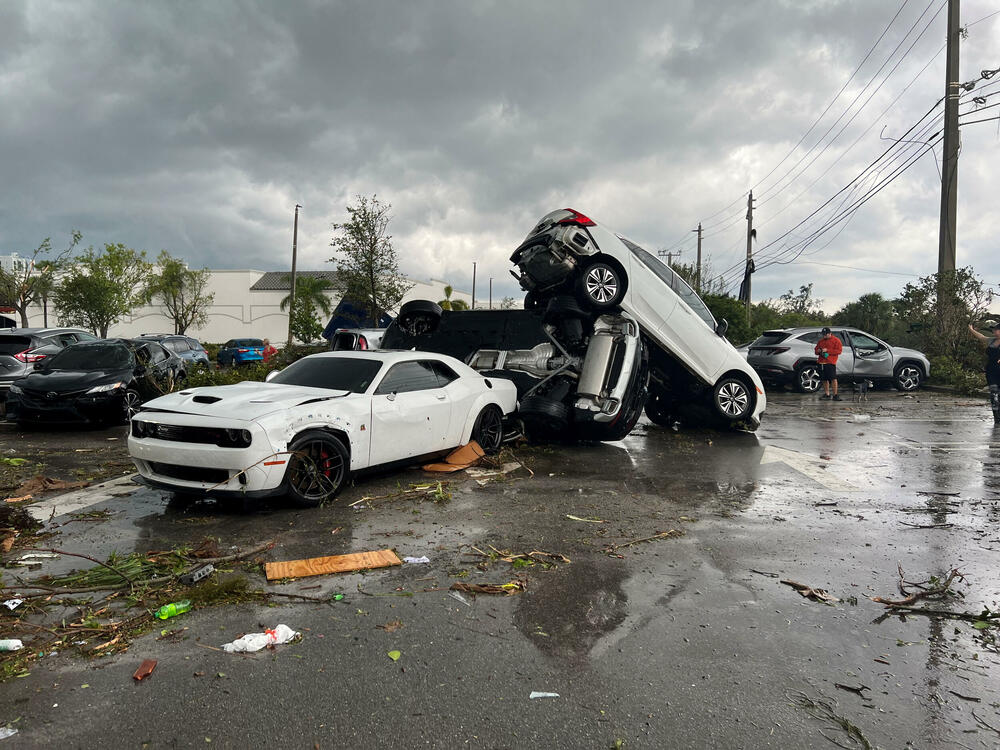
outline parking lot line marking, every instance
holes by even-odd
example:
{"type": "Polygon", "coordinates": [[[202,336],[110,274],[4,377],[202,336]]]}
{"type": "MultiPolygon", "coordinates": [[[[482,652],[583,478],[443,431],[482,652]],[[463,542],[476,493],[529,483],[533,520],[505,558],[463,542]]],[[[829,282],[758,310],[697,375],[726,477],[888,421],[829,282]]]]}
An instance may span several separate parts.
{"type": "Polygon", "coordinates": [[[96,504],[140,490],[140,486],[134,485],[131,474],[95,485],[55,496],[31,505],[27,507],[29,514],[37,520],[44,522],[52,518],[79,511],[96,504]]]}
{"type": "Polygon", "coordinates": [[[793,469],[808,477],[829,490],[840,492],[856,492],[860,489],[840,480],[836,475],[828,473],[825,468],[829,464],[816,457],[807,454],[774,446],[766,445],[760,460],[761,465],[773,463],[784,463],[793,469]]]}

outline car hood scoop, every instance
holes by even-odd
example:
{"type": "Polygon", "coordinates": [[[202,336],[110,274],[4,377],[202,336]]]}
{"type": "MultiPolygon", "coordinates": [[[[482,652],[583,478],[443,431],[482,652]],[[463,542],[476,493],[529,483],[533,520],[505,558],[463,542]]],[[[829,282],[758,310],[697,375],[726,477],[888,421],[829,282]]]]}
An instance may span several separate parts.
{"type": "Polygon", "coordinates": [[[244,382],[239,384],[188,389],[157,398],[144,405],[144,409],[176,412],[251,420],[276,411],[284,410],[305,404],[341,398],[351,395],[349,391],[261,382],[244,382]]]}

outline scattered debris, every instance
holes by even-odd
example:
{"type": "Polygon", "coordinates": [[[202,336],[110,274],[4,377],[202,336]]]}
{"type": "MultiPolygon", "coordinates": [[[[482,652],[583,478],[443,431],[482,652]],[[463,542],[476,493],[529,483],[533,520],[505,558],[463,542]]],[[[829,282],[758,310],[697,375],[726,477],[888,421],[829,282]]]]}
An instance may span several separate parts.
{"type": "Polygon", "coordinates": [[[863,691],[872,689],[866,685],[852,686],[839,683],[835,683],[834,687],[846,691],[855,693],[864,698],[863,691]]]}
{"type": "Polygon", "coordinates": [[[18,489],[19,492],[26,494],[35,494],[59,490],[69,490],[78,489],[87,486],[88,482],[84,481],[67,481],[41,475],[38,475],[23,482],[18,489]]]}
{"type": "Polygon", "coordinates": [[[484,594],[508,596],[517,594],[526,590],[526,581],[520,579],[516,579],[507,583],[499,584],[470,584],[458,582],[452,584],[450,588],[455,591],[474,594],[484,594]]]}
{"type": "Polygon", "coordinates": [[[265,573],[268,581],[285,578],[296,578],[333,573],[349,572],[400,565],[403,563],[391,549],[288,561],[271,562],[265,563],[265,573]]]}
{"type": "Polygon", "coordinates": [[[276,628],[266,630],[262,633],[253,633],[247,634],[236,640],[223,645],[222,649],[228,653],[243,652],[255,652],[267,647],[289,643],[302,635],[283,624],[279,624],[276,628]]]}
{"type": "Polygon", "coordinates": [[[914,524],[903,521],[900,521],[901,524],[908,527],[918,529],[928,529],[941,528],[946,529],[955,527],[953,523],[916,524],[914,524]]]}
{"type": "Polygon", "coordinates": [[[452,451],[442,462],[426,464],[422,468],[426,471],[442,473],[450,473],[469,468],[485,457],[485,452],[475,440],[468,444],[452,451]]]}
{"type": "Polygon", "coordinates": [[[532,691],[529,695],[529,699],[557,698],[560,697],[558,693],[550,692],[546,692],[532,691]]]}
{"type": "Polygon", "coordinates": [[[42,523],[35,519],[22,507],[18,507],[6,505],[0,505],[0,528],[9,529],[16,531],[33,531],[42,527],[42,523]]]}
{"type": "Polygon", "coordinates": [[[812,599],[820,602],[832,604],[840,601],[840,599],[831,595],[823,589],[819,588],[814,588],[807,585],[786,579],[782,579],[780,583],[791,586],[803,597],[812,599]]]}
{"type": "Polygon", "coordinates": [[[839,505],[838,504],[837,500],[832,502],[821,502],[813,503],[813,507],[831,507],[839,505]]]}
{"type": "Polygon", "coordinates": [[[157,661],[152,659],[145,659],[133,675],[134,680],[141,681],[151,675],[157,664],[157,661]]]}
{"type": "Polygon", "coordinates": [[[382,625],[377,625],[376,628],[384,631],[390,633],[395,631],[404,627],[404,623],[398,619],[382,625]]]}
{"type": "Polygon", "coordinates": [[[916,491],[916,494],[920,495],[929,496],[939,496],[958,497],[962,494],[959,492],[931,491],[916,491]]]}
{"type": "Polygon", "coordinates": [[[153,614],[159,619],[164,620],[189,611],[191,608],[191,604],[190,600],[181,600],[183,601],[173,602],[162,606],[153,614]]]}
{"type": "Polygon", "coordinates": [[[671,529],[667,531],[657,533],[649,537],[633,540],[619,544],[612,544],[604,548],[605,554],[612,554],[619,550],[642,543],[663,539],[672,538],[676,538],[684,536],[685,532],[675,529],[671,529]]]}
{"type": "Polygon", "coordinates": [[[430,564],[430,560],[427,556],[415,557],[408,556],[403,558],[403,562],[407,564],[430,564]]]}
{"type": "Polygon", "coordinates": [[[767,577],[774,578],[779,578],[779,575],[775,573],[754,569],[750,569],[750,572],[767,577]]]}
{"type": "Polygon", "coordinates": [[[23,648],[23,644],[21,640],[17,639],[2,639],[0,642],[0,652],[7,651],[16,651],[23,648]]]}
{"type": "Polygon", "coordinates": [[[899,579],[897,586],[904,598],[896,600],[883,597],[871,597],[872,601],[892,607],[898,607],[911,605],[917,601],[927,598],[938,600],[942,599],[949,595],[956,595],[949,589],[956,578],[961,581],[965,580],[960,571],[954,568],[942,579],[932,576],[929,580],[920,582],[912,582],[906,581],[901,565],[897,564],[899,579]],[[907,586],[917,588],[917,591],[910,591],[907,586]]]}
{"type": "Polygon", "coordinates": [[[466,471],[466,474],[477,482],[481,486],[485,486],[491,482],[504,477],[515,471],[524,465],[519,462],[506,462],[501,464],[499,468],[495,469],[482,469],[469,467],[466,471]]]}
{"type": "Polygon", "coordinates": [[[448,594],[450,597],[455,599],[468,607],[472,607],[472,604],[464,598],[461,594],[456,591],[450,591],[448,594]]]}
{"type": "Polygon", "coordinates": [[[194,570],[180,576],[180,582],[184,585],[190,586],[206,578],[215,570],[214,566],[210,564],[206,564],[194,570]]]}
{"type": "Polygon", "coordinates": [[[948,692],[963,700],[974,702],[981,702],[981,698],[973,696],[964,695],[952,690],[948,690],[948,692]]]}
{"type": "Polygon", "coordinates": [[[377,496],[365,496],[358,500],[351,503],[346,507],[356,507],[371,504],[377,500],[393,500],[411,498],[427,498],[437,502],[443,502],[450,499],[452,494],[448,491],[449,483],[443,481],[419,484],[411,483],[408,489],[377,496]]]}
{"type": "Polygon", "coordinates": [[[16,457],[0,457],[0,464],[12,466],[21,466],[25,464],[29,463],[28,459],[16,457]]]}
{"type": "Polygon", "coordinates": [[[841,747],[857,747],[866,750],[875,750],[873,746],[858,727],[846,718],[837,714],[833,707],[836,702],[830,699],[813,700],[800,691],[791,691],[785,695],[791,700],[791,705],[805,711],[814,718],[825,723],[827,728],[820,730],[820,734],[829,741],[841,747]],[[843,744],[828,734],[829,730],[839,730],[845,733],[850,741],[850,745],[843,744]]]}
{"type": "Polygon", "coordinates": [[[575,515],[567,514],[566,517],[568,519],[581,522],[596,523],[608,523],[608,521],[606,520],[593,517],[584,518],[575,515]]]}
{"type": "Polygon", "coordinates": [[[18,729],[9,727],[0,727],[0,740],[8,738],[13,736],[18,733],[18,729]]]}
{"type": "Polygon", "coordinates": [[[398,650],[392,650],[388,652],[387,651],[387,655],[393,662],[397,662],[401,656],[401,652],[398,650]]]}
{"type": "Polygon", "coordinates": [[[3,606],[6,606],[9,610],[13,611],[25,601],[22,599],[14,598],[2,602],[3,606]]]}
{"type": "Polygon", "coordinates": [[[473,545],[469,545],[474,552],[490,561],[500,561],[510,563],[517,567],[521,567],[538,562],[544,565],[549,565],[555,562],[568,564],[572,561],[564,555],[537,550],[525,553],[515,554],[510,551],[499,549],[492,545],[487,545],[492,552],[488,553],[473,545]]]}
{"type": "Polygon", "coordinates": [[[7,497],[4,502],[10,503],[14,503],[26,501],[32,499],[33,495],[31,494],[26,494],[26,495],[14,497],[7,497]]]}

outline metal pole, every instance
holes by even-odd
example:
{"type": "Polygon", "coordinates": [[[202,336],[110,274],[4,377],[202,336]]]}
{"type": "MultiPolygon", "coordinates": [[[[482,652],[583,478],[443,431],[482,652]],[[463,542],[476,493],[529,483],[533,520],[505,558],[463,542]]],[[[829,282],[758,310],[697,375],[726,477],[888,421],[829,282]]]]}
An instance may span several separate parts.
{"type": "Polygon", "coordinates": [[[492,310],[492,285],[493,277],[489,277],[489,309],[492,310]]]}
{"type": "Polygon", "coordinates": [[[295,300],[296,284],[297,241],[297,232],[299,209],[302,207],[297,203],[295,207],[293,231],[292,256],[290,283],[290,296],[288,309],[289,313],[287,339],[286,348],[290,348],[293,342],[292,327],[293,316],[295,300]]]}
{"type": "MultiPolygon", "coordinates": [[[[749,269],[752,259],[753,213],[753,198],[751,189],[748,198],[747,227],[746,258],[746,268],[749,269]]],[[[746,287],[746,317],[747,325],[750,326],[751,308],[751,273],[745,273],[746,287]]]]}
{"type": "Polygon", "coordinates": [[[696,275],[696,291],[701,295],[701,287],[702,251],[702,225],[700,222],[697,229],[697,252],[696,275]]]}
{"type": "Polygon", "coordinates": [[[958,117],[959,94],[960,22],[960,0],[948,0],[946,80],[941,199],[939,238],[939,251],[938,272],[954,271],[956,267],[958,160],[960,141],[958,117]]]}
{"type": "Polygon", "coordinates": [[[473,261],[473,269],[472,292],[472,303],[470,309],[475,310],[476,278],[476,269],[477,263],[473,261]]]}

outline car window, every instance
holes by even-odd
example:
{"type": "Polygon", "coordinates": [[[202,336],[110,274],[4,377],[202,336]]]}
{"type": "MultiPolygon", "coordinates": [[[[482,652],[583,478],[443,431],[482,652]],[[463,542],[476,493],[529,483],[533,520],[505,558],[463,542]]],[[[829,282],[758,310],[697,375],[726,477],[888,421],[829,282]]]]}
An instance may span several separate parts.
{"type": "Polygon", "coordinates": [[[262,347],[263,343],[261,339],[242,339],[235,342],[236,346],[243,348],[256,347],[262,347]]]}
{"type": "Polygon", "coordinates": [[[135,360],[128,347],[117,341],[98,340],[94,342],[77,343],[67,347],[43,361],[43,370],[65,370],[92,371],[125,369],[134,366],[135,360]]]}
{"type": "Polygon", "coordinates": [[[0,355],[13,355],[33,347],[31,337],[22,335],[4,334],[0,336],[0,355]]]}
{"type": "Polygon", "coordinates": [[[60,346],[64,347],[77,342],[75,334],[67,332],[59,334],[48,340],[48,343],[56,343],[60,346]]]}
{"type": "Polygon", "coordinates": [[[441,384],[432,362],[424,361],[398,363],[389,370],[376,390],[376,394],[401,393],[440,388],[441,384]]]}
{"type": "Polygon", "coordinates": [[[84,332],[75,332],[73,335],[76,337],[77,341],[86,342],[95,341],[99,341],[98,337],[88,333],[84,332]]]}
{"type": "Polygon", "coordinates": [[[700,318],[714,331],[716,327],[716,322],[710,310],[691,287],[677,274],[668,266],[644,249],[623,237],[619,237],[637,258],[655,274],[681,298],[696,315],[700,318]]]}
{"type": "Polygon", "coordinates": [[[766,331],[749,345],[753,347],[768,347],[776,345],[788,338],[789,333],[780,331],[766,331]]]}
{"type": "Polygon", "coordinates": [[[853,345],[856,349],[876,351],[882,348],[882,344],[869,336],[856,332],[850,332],[850,338],[853,345]]]}
{"type": "Polygon", "coordinates": [[[150,351],[152,364],[158,364],[168,359],[170,355],[161,345],[152,343],[147,345],[150,351]]]}
{"type": "Polygon", "coordinates": [[[223,346],[224,350],[225,349],[235,348],[236,345],[234,340],[228,340],[223,346]]]}
{"type": "Polygon", "coordinates": [[[358,393],[365,392],[375,379],[384,364],[380,360],[372,359],[337,357],[306,357],[290,365],[268,382],[348,391],[358,393]]]}
{"type": "Polygon", "coordinates": [[[185,340],[191,350],[196,351],[201,351],[203,348],[199,341],[189,338],[185,340]]]}
{"type": "Polygon", "coordinates": [[[170,339],[164,341],[163,345],[178,354],[189,351],[190,347],[186,339],[170,339]]]}
{"type": "Polygon", "coordinates": [[[815,331],[802,334],[796,338],[814,345],[818,342],[822,335],[820,331],[815,331]]]}
{"type": "Polygon", "coordinates": [[[443,387],[458,379],[459,375],[452,370],[452,368],[440,361],[430,361],[430,365],[438,377],[439,386],[443,387]]]}

